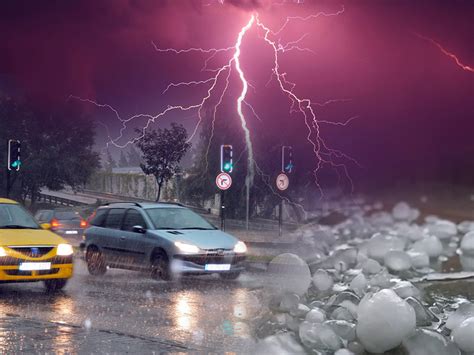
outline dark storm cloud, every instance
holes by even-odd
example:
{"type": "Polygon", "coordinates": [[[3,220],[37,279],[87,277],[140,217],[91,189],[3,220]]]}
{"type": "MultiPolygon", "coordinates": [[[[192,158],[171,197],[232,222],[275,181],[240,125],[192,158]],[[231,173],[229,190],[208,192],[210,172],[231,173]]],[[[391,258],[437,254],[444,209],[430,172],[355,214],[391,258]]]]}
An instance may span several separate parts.
{"type": "Polygon", "coordinates": [[[74,92],[95,99],[98,87],[103,86],[101,75],[114,67],[118,72],[133,63],[122,63],[135,57],[138,66],[141,56],[152,62],[151,40],[167,46],[185,46],[192,35],[193,18],[200,12],[200,1],[160,1],[126,0],[82,1],[73,2],[55,1],[19,1],[0,3],[0,51],[5,54],[0,57],[0,75],[14,76],[14,81],[28,94],[35,98],[59,100],[74,92]]]}

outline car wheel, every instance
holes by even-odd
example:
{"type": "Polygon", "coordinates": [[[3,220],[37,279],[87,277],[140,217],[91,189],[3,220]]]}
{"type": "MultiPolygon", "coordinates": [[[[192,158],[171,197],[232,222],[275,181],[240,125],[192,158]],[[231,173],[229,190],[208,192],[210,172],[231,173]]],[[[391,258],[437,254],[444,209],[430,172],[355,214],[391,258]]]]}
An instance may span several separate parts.
{"type": "Polygon", "coordinates": [[[95,247],[89,247],[86,252],[86,259],[88,270],[91,275],[98,276],[103,275],[105,274],[107,270],[107,266],[106,266],[104,257],[100,251],[95,247]]]}
{"type": "Polygon", "coordinates": [[[50,280],[46,280],[45,279],[44,284],[48,292],[52,292],[61,290],[62,289],[66,286],[68,280],[66,279],[52,279],[50,280]]]}
{"type": "Polygon", "coordinates": [[[171,271],[170,266],[169,259],[165,252],[160,252],[155,254],[152,260],[151,275],[153,279],[157,280],[161,279],[167,281],[173,280],[173,275],[171,271]]]}
{"type": "Polygon", "coordinates": [[[219,274],[220,278],[227,280],[234,280],[238,278],[240,276],[241,272],[239,271],[240,272],[235,272],[221,273],[219,274]]]}

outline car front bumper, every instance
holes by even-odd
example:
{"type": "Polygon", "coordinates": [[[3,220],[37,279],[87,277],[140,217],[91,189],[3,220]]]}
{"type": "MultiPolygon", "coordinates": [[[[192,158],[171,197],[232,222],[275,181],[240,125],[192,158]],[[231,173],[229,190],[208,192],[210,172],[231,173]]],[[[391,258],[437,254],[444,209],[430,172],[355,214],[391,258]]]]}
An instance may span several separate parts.
{"type": "Polygon", "coordinates": [[[174,255],[171,267],[174,272],[189,274],[202,274],[225,273],[241,272],[245,270],[245,263],[246,255],[238,255],[233,253],[224,255],[210,254],[186,255],[180,254],[174,255]],[[225,270],[210,270],[206,269],[206,265],[218,265],[220,266],[229,265],[229,269],[225,270]]]}
{"type": "Polygon", "coordinates": [[[5,257],[0,257],[0,282],[29,282],[53,279],[67,279],[73,276],[73,256],[61,257],[55,257],[48,259],[39,260],[29,259],[20,259],[7,256],[5,257]],[[24,262],[32,263],[37,262],[50,262],[52,267],[48,270],[20,270],[20,265],[24,262]]]}

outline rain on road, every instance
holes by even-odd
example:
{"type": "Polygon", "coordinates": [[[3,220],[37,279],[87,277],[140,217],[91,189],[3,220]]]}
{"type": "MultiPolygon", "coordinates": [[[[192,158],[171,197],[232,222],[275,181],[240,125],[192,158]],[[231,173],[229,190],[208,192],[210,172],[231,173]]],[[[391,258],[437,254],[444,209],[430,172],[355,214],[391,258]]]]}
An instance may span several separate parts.
{"type": "Polygon", "coordinates": [[[151,280],[147,274],[120,270],[109,270],[105,276],[95,277],[89,275],[83,260],[75,259],[75,274],[63,292],[47,295],[41,283],[13,284],[0,285],[0,310],[4,317],[0,327],[21,341],[11,341],[10,337],[0,337],[0,351],[14,352],[23,350],[73,352],[125,352],[131,350],[148,353],[165,351],[186,351],[194,349],[200,351],[245,351],[253,346],[251,320],[260,310],[258,294],[265,274],[244,274],[236,281],[223,281],[213,276],[185,278],[180,281],[169,283],[151,280]]]}

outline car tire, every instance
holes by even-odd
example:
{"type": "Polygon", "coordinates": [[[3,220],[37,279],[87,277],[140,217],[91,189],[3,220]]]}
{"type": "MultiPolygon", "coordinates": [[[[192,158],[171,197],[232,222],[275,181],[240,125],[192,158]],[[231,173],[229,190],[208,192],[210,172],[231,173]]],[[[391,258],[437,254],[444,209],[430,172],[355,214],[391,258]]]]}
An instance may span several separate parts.
{"type": "Polygon", "coordinates": [[[220,273],[219,275],[221,279],[228,280],[233,280],[237,279],[240,276],[241,272],[239,271],[235,271],[237,272],[220,273]]]}
{"type": "Polygon", "coordinates": [[[165,252],[161,251],[154,255],[151,264],[151,277],[156,280],[172,281],[174,278],[170,268],[170,264],[169,259],[165,252]]]}
{"type": "Polygon", "coordinates": [[[90,274],[96,276],[100,276],[106,274],[107,268],[104,257],[97,247],[89,247],[86,252],[86,261],[88,270],[90,274]]]}
{"type": "Polygon", "coordinates": [[[49,279],[51,280],[46,280],[45,279],[44,284],[48,292],[52,292],[61,290],[62,289],[66,286],[68,280],[66,279],[49,279]]]}

